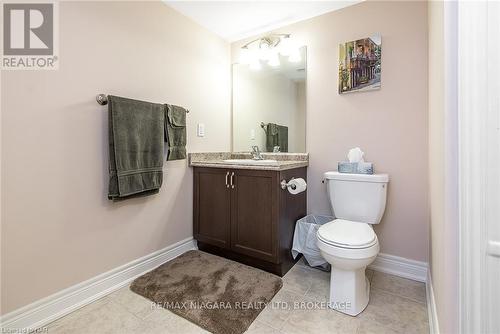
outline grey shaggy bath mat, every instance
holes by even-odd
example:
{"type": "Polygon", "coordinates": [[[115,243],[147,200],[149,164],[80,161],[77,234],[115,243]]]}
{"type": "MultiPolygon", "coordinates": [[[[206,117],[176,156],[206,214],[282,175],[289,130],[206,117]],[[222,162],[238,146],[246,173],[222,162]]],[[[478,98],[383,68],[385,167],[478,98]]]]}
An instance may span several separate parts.
{"type": "Polygon", "coordinates": [[[281,288],[283,283],[280,277],[218,256],[195,250],[189,251],[136,279],[130,287],[132,291],[149,299],[159,305],[211,332],[217,334],[236,334],[243,333],[255,319],[265,306],[281,288]]]}

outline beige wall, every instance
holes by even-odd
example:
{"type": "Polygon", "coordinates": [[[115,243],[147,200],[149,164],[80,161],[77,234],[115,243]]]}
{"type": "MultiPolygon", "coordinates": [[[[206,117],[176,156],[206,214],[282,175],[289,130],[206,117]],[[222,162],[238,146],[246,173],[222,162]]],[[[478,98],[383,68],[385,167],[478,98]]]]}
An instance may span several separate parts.
{"type": "Polygon", "coordinates": [[[446,35],[445,3],[439,1],[431,1],[428,8],[429,38],[429,131],[429,197],[431,218],[430,231],[430,269],[439,325],[440,333],[458,333],[458,226],[456,200],[457,190],[453,184],[456,176],[456,157],[449,157],[457,143],[452,127],[454,123],[451,87],[454,81],[446,71],[453,59],[448,58],[452,51],[446,49],[448,43],[453,43],[446,39],[452,37],[446,35]]]}
{"type": "Polygon", "coordinates": [[[188,151],[230,150],[230,76],[229,45],[160,2],[60,2],[60,68],[56,71],[19,71],[3,72],[1,80],[2,136],[2,181],[1,298],[3,314],[186,238],[192,237],[192,175],[185,160],[165,163],[163,185],[159,195],[116,203],[107,200],[107,111],[95,102],[96,93],[115,94],[149,101],[175,103],[188,107],[188,151]],[[206,135],[203,139],[195,136],[196,122],[206,123],[206,135]]]}
{"type": "MultiPolygon", "coordinates": [[[[323,173],[337,168],[337,162],[345,159],[347,150],[358,145],[366,152],[366,159],[373,162],[377,172],[387,172],[390,176],[387,207],[382,223],[375,227],[381,246],[381,252],[422,261],[428,261],[428,230],[429,216],[428,197],[427,60],[427,2],[387,2],[370,1],[281,28],[279,32],[291,33],[293,38],[301,45],[307,45],[308,60],[306,149],[310,154],[310,165],[308,169],[308,211],[312,213],[332,213],[322,181],[323,173]],[[337,94],[338,64],[338,43],[372,35],[379,32],[382,36],[382,88],[377,91],[341,95],[337,94]]],[[[238,50],[243,40],[232,44],[233,62],[238,58],[238,50]]]]}

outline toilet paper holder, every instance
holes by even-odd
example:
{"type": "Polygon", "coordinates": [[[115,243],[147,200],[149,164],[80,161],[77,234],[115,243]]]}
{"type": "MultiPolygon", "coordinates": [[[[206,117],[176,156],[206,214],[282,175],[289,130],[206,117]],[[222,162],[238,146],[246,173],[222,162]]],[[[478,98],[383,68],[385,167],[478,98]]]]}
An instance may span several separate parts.
{"type": "Polygon", "coordinates": [[[285,190],[286,189],[289,187],[292,187],[290,188],[294,190],[296,189],[296,185],[294,184],[290,184],[290,181],[292,181],[294,179],[293,176],[288,183],[285,179],[281,180],[281,189],[285,190]]]}

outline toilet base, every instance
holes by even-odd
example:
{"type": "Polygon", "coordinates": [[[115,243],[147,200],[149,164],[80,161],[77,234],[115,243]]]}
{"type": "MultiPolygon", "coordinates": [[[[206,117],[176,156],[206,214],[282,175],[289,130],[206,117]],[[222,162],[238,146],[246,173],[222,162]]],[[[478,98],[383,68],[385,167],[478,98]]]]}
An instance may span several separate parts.
{"type": "Polygon", "coordinates": [[[370,284],[365,274],[365,267],[355,270],[344,270],[336,268],[332,266],[330,281],[330,292],[329,307],[340,312],[353,316],[356,316],[364,310],[368,304],[370,291],[370,284]]]}

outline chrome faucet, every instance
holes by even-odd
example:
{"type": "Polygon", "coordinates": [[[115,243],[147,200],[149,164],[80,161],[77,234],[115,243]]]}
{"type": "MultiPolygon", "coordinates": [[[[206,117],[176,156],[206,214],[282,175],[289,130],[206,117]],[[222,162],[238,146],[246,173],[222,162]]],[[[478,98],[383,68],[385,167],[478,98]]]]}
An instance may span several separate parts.
{"type": "Polygon", "coordinates": [[[255,160],[263,160],[263,158],[260,151],[258,146],[252,146],[252,153],[251,151],[252,159],[255,160]]]}

